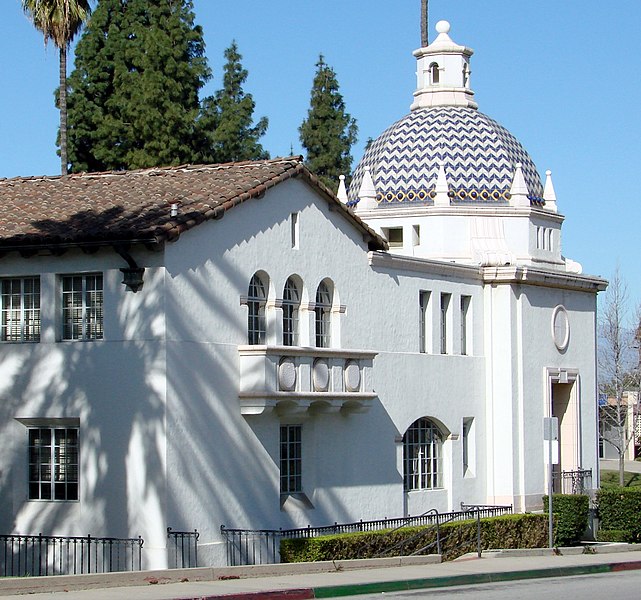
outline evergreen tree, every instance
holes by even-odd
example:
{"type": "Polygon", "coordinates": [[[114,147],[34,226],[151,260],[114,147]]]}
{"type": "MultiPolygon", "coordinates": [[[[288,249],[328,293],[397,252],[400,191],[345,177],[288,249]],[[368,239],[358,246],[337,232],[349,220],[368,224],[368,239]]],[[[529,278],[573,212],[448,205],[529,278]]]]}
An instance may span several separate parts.
{"type": "Polygon", "coordinates": [[[198,158],[198,137],[196,129],[199,112],[198,92],[211,75],[205,58],[202,29],[194,23],[193,4],[191,0],[100,0],[76,49],[75,69],[69,78],[69,158],[74,172],[128,169],[195,162],[198,158]]]}
{"type": "Polygon", "coordinates": [[[306,162],[308,168],[333,190],[337,191],[340,174],[349,175],[351,168],[352,158],[350,154],[351,146],[356,142],[358,129],[355,120],[347,113],[334,70],[324,62],[322,54],[318,62],[311,92],[310,108],[307,117],[299,128],[300,140],[307,153],[306,162]]]}
{"type": "Polygon", "coordinates": [[[224,68],[223,88],[213,96],[205,99],[199,124],[205,147],[202,157],[203,162],[230,162],[270,158],[258,140],[264,135],[268,125],[268,118],[262,117],[256,125],[252,125],[255,105],[251,94],[245,94],[242,87],[249,75],[240,62],[243,57],[239,54],[237,45],[234,40],[224,54],[226,61],[224,68]]]}

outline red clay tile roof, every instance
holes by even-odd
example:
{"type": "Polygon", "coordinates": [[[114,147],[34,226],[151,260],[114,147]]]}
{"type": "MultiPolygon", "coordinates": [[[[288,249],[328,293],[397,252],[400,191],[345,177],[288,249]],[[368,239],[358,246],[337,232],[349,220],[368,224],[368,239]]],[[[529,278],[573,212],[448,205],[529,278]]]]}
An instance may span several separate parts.
{"type": "Polygon", "coordinates": [[[247,200],[262,196],[268,189],[289,178],[302,177],[331,203],[339,207],[357,228],[361,230],[371,249],[387,249],[386,242],[343,205],[328,188],[303,166],[301,156],[263,161],[147,169],[132,171],[94,173],[64,176],[0,179],[0,249],[26,250],[30,248],[101,245],[122,242],[156,244],[177,239],[181,233],[207,220],[221,218],[227,210],[247,200]],[[170,217],[171,203],[181,203],[177,217],[170,217]]]}

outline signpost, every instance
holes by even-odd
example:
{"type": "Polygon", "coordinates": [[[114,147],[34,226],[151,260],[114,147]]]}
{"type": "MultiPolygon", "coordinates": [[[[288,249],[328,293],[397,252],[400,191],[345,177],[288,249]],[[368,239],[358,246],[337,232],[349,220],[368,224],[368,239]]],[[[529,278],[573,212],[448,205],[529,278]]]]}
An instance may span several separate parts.
{"type": "Polygon", "coordinates": [[[558,442],[559,434],[559,423],[557,417],[545,417],[543,425],[544,433],[544,439],[548,445],[548,501],[549,523],[549,548],[554,548],[553,531],[553,461],[553,442],[558,442]]]}

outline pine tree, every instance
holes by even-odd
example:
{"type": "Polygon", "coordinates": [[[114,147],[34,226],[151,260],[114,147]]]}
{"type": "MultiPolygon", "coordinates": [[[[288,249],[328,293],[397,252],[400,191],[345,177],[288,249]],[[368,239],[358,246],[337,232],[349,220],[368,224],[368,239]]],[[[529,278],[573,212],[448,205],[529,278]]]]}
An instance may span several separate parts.
{"type": "Polygon", "coordinates": [[[76,49],[75,69],[69,78],[69,158],[74,172],[128,169],[196,162],[198,157],[197,121],[200,107],[198,93],[211,74],[205,57],[202,29],[194,23],[193,4],[191,0],[100,0],[76,49]]]}
{"type": "Polygon", "coordinates": [[[234,40],[224,54],[226,61],[224,68],[223,88],[216,92],[215,96],[205,99],[199,124],[204,140],[205,148],[202,158],[203,162],[229,162],[270,158],[268,153],[263,148],[259,141],[267,129],[269,119],[262,117],[256,125],[252,125],[255,105],[251,94],[245,94],[242,87],[246,80],[248,73],[241,64],[242,57],[238,51],[237,45],[234,40]]]}
{"type": "Polygon", "coordinates": [[[355,120],[347,113],[334,70],[324,62],[322,54],[318,62],[311,92],[310,108],[307,117],[299,128],[301,142],[306,151],[306,163],[309,169],[333,190],[337,190],[340,174],[349,175],[351,168],[352,158],[350,154],[351,146],[356,142],[358,129],[355,120]]]}

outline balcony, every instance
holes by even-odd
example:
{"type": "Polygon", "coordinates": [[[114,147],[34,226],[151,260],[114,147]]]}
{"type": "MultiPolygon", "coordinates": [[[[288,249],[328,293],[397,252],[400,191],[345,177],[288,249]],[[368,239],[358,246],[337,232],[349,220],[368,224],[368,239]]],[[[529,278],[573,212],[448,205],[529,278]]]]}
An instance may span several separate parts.
{"type": "Polygon", "coordinates": [[[373,360],[377,353],[368,351],[303,347],[246,345],[239,347],[240,381],[239,399],[242,415],[260,415],[275,411],[278,415],[310,414],[340,412],[344,414],[363,412],[367,411],[376,395],[373,390],[372,377],[373,360]]]}

